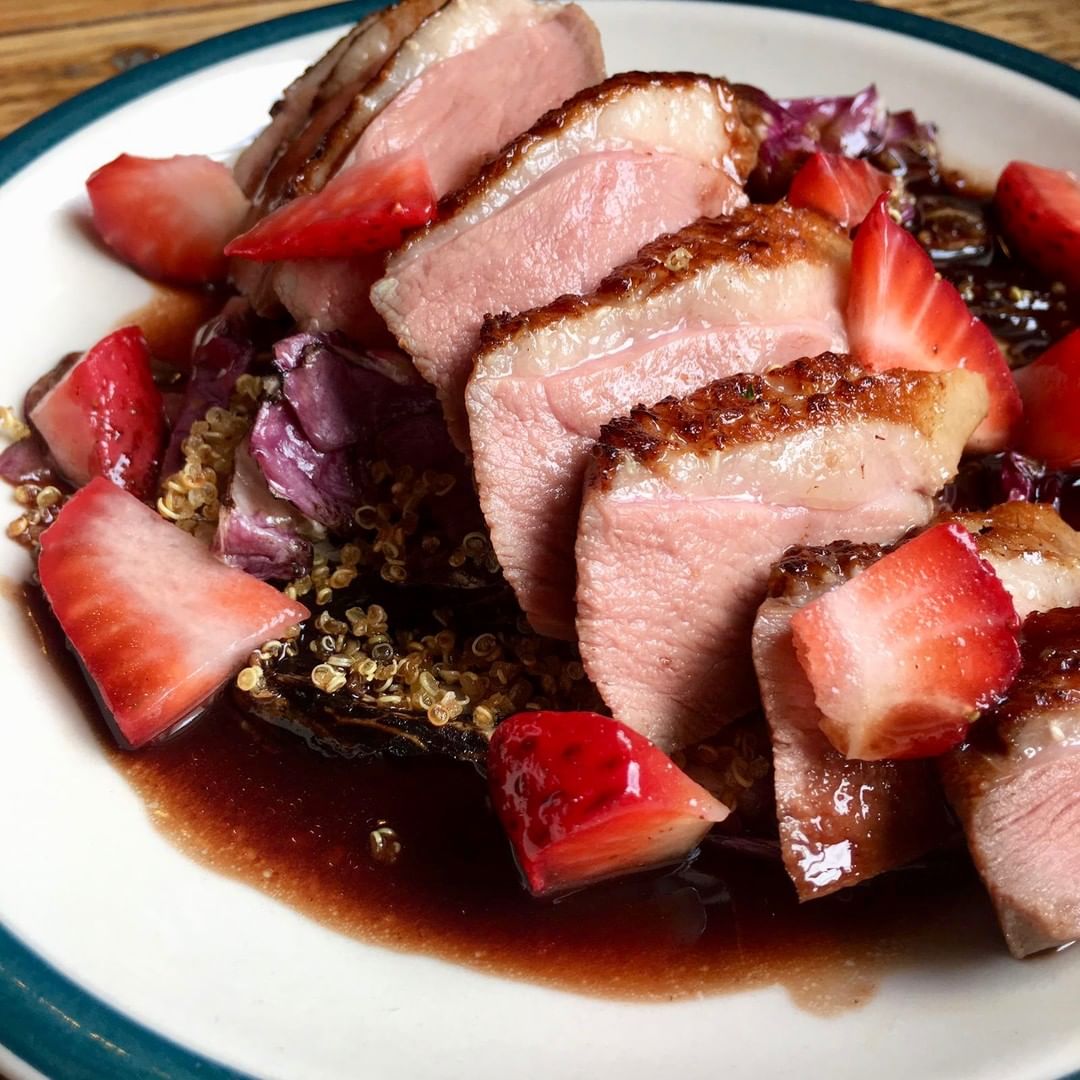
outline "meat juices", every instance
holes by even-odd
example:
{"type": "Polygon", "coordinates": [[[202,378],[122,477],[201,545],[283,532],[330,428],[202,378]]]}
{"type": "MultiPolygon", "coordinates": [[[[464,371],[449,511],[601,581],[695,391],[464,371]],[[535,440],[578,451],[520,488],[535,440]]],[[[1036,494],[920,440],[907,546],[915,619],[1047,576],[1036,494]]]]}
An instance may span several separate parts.
{"type": "Polygon", "coordinates": [[[710,381],[741,372],[758,372],[801,357],[846,348],[843,314],[850,261],[850,240],[817,214],[780,205],[745,207],[727,218],[700,221],[650,244],[585,297],[563,297],[546,307],[488,322],[466,395],[476,477],[495,552],[521,606],[538,633],[573,639],[574,547],[582,481],[592,445],[604,423],[639,403],[690,392],[710,381]]]}
{"type": "Polygon", "coordinates": [[[962,822],[974,862],[992,898],[1010,950],[1018,958],[1080,938],[1080,643],[1080,609],[1073,608],[1033,614],[1024,622],[1023,666],[1005,701],[976,724],[966,745],[939,760],[948,798],[962,822]]]}
{"type": "Polygon", "coordinates": [[[586,482],[576,548],[578,629],[583,664],[616,717],[670,750],[707,736],[754,705],[757,695],[749,648],[754,614],[764,595],[771,564],[792,545],[829,543],[840,536],[855,542],[887,542],[931,518],[934,494],[955,472],[965,440],[986,414],[988,398],[982,377],[962,370],[943,373],[896,371],[870,375],[848,357],[825,354],[761,375],[739,375],[713,383],[687,397],[636,410],[604,426],[586,482]]]}
{"type": "Polygon", "coordinates": [[[933,761],[849,761],[834,748],[819,727],[821,716],[810,684],[800,668],[792,640],[791,621],[795,612],[828,590],[842,584],[884,554],[878,545],[838,543],[819,548],[800,548],[787,553],[774,569],[768,585],[768,597],[759,609],[753,628],[753,659],[772,742],[776,808],[784,865],[802,901],[817,898],[903,865],[937,847],[952,833],[933,761]]]}
{"type": "MultiPolygon", "coordinates": [[[[522,0],[406,0],[367,23],[337,63],[338,68],[350,60],[349,80],[339,76],[336,87],[326,86],[327,101],[316,107],[305,127],[279,155],[264,182],[258,199],[259,215],[296,196],[319,192],[337,171],[355,163],[370,162],[413,146],[423,146],[438,196],[464,183],[486,160],[548,110],[605,76],[597,28],[578,6],[522,0]],[[518,78],[522,68],[529,70],[529,79],[518,78]]],[[[341,330],[363,337],[372,332],[374,319],[365,294],[381,269],[381,258],[362,260],[336,259],[288,261],[257,273],[239,262],[234,273],[261,313],[272,311],[280,300],[304,329],[341,330]],[[314,285],[305,279],[314,272],[314,285]]],[[[298,104],[307,98],[309,88],[291,89],[298,104]]]]}
{"type": "Polygon", "coordinates": [[[724,81],[697,75],[627,73],[581,93],[517,139],[473,181],[441,204],[438,220],[411,238],[388,260],[386,274],[372,289],[372,302],[426,379],[435,384],[455,441],[464,448],[468,443],[464,396],[485,315],[546,305],[563,294],[591,291],[613,267],[633,257],[644,244],[661,234],[678,230],[700,217],[727,214],[745,202],[741,184],[755,158],[751,137],[736,113],[731,92],[724,81]]]}

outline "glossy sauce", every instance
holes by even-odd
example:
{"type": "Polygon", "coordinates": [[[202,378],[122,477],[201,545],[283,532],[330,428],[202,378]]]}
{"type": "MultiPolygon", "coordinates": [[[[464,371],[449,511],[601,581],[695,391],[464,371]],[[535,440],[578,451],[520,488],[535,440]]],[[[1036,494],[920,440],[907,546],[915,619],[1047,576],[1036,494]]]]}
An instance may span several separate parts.
{"type": "Polygon", "coordinates": [[[130,754],[116,749],[83,679],[38,591],[29,587],[21,598],[57,668],[82,706],[111,759],[142,797],[153,822],[167,837],[199,862],[242,881],[347,935],[389,948],[422,952],[489,973],[607,997],[643,1000],[667,1000],[781,985],[807,1010],[828,1015],[859,1006],[871,997],[883,973],[930,964],[954,968],[1002,951],[990,908],[963,852],[951,852],[932,862],[800,907],[771,845],[743,852],[709,840],[691,866],[575,894],[555,903],[532,900],[522,889],[505,839],[489,807],[484,780],[473,768],[433,757],[359,762],[317,755],[297,736],[243,716],[225,700],[169,742],[130,754]],[[394,829],[402,849],[391,864],[374,857],[369,834],[384,824],[394,829]]]}

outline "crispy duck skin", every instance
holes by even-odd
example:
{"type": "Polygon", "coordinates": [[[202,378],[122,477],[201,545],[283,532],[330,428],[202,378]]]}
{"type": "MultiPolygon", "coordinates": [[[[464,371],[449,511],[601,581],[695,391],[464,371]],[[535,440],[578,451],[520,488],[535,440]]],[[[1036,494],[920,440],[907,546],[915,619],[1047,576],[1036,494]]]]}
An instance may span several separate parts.
{"type": "Polygon", "coordinates": [[[839,538],[868,543],[890,542],[933,516],[933,495],[954,474],[964,442],[987,411],[985,382],[968,372],[933,373],[898,371],[869,375],[849,357],[824,354],[760,375],[742,375],[720,380],[682,399],[668,399],[605,425],[586,482],[576,550],[578,574],[577,623],[583,662],[614,715],[668,748],[689,744],[752,708],[758,696],[750,656],[751,628],[773,564],[791,545],[828,543],[839,538]]]}

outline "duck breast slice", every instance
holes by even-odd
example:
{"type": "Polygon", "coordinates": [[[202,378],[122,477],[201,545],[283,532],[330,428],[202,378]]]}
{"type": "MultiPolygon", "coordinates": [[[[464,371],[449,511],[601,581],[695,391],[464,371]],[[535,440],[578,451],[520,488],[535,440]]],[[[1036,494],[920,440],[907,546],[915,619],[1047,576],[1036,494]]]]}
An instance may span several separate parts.
{"type": "Polygon", "coordinates": [[[1080,937],[1080,607],[1032,613],[1024,623],[1023,665],[1004,702],[975,725],[966,744],[939,760],[948,799],[962,822],[973,860],[992,898],[1010,950],[1019,957],[1065,944],[1080,937]]]}
{"type": "Polygon", "coordinates": [[[757,611],[752,638],[753,660],[772,742],[776,809],[784,864],[801,900],[818,898],[907,863],[940,846],[956,830],[950,823],[933,761],[864,761],[847,759],[835,749],[819,727],[822,716],[794,648],[790,620],[799,609],[876,561],[887,550],[877,545],[837,542],[821,548],[793,548],[774,568],[768,584],[768,597],[757,611]]]}
{"type": "Polygon", "coordinates": [[[668,750],[704,738],[752,707],[758,699],[750,648],[753,619],[764,596],[771,566],[790,546],[828,543],[840,538],[859,543],[885,543],[928,521],[934,511],[933,495],[954,475],[966,438],[987,413],[985,382],[968,372],[927,373],[900,370],[870,375],[849,357],[825,354],[759,375],[739,375],[717,381],[682,399],[669,398],[650,409],[640,409],[603,427],[586,480],[577,539],[577,628],[584,665],[614,715],[668,750]]]}
{"type": "Polygon", "coordinates": [[[755,156],[751,136],[737,115],[730,90],[724,81],[700,75],[627,73],[584,91],[546,116],[482,170],[477,178],[442,203],[437,220],[413,236],[388,260],[385,276],[372,288],[372,301],[403,348],[413,356],[421,373],[436,387],[456,442],[467,447],[464,395],[485,316],[542,306],[565,294],[591,291],[616,266],[632,258],[646,242],[702,217],[729,213],[746,201],[740,185],[755,156]]]}
{"type": "Polygon", "coordinates": [[[592,445],[604,423],[640,403],[691,391],[714,379],[742,372],[755,372],[825,351],[841,351],[847,346],[843,320],[850,256],[850,240],[817,214],[778,205],[745,207],[727,218],[704,219],[646,245],[634,260],[616,270],[586,297],[563,297],[547,306],[487,323],[466,394],[473,457],[482,503],[501,566],[535,630],[552,636],[573,638],[574,549],[582,481],[592,445]]]}

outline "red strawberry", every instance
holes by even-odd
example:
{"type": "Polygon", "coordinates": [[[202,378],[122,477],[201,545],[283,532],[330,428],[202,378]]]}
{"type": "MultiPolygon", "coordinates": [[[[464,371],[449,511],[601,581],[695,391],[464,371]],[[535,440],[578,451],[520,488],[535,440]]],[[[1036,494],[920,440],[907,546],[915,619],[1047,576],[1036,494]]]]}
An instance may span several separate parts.
{"type": "Polygon", "coordinates": [[[713,823],[726,818],[730,810],[678,769],[671,760],[644,737],[615,720],[592,713],[524,712],[506,719],[494,732],[487,759],[493,804],[512,843],[520,867],[534,896],[583,886],[599,880],[683,859],[697,844],[713,823]]]}
{"type": "Polygon", "coordinates": [[[1071,289],[1080,289],[1080,177],[1071,172],[1055,170],[1015,160],[1007,166],[998,181],[994,201],[1001,227],[1016,250],[1029,263],[1050,278],[1061,280],[1071,289]]]}
{"type": "Polygon", "coordinates": [[[240,666],[252,650],[308,616],[308,611],[270,586],[216,560],[202,544],[105,479],[97,478],[72,497],[42,536],[38,571],[44,593],[123,743],[138,748],[194,713],[240,666]]]}
{"type": "Polygon", "coordinates": [[[792,619],[795,648],[824,718],[820,726],[836,748],[847,757],[867,760],[934,756],[959,743],[976,715],[1007,689],[1019,668],[1018,619],[1012,600],[990,565],[980,557],[970,533],[957,524],[940,524],[913,539],[844,584],[805,606],[792,619]]]}
{"type": "Polygon", "coordinates": [[[788,201],[791,205],[815,210],[833,219],[846,228],[852,228],[862,222],[880,196],[893,190],[894,180],[865,161],[818,151],[796,173],[788,193],[788,201]]]}
{"type": "Polygon", "coordinates": [[[397,246],[406,230],[423,225],[435,216],[436,196],[425,157],[413,151],[403,151],[374,161],[350,166],[329,181],[321,192],[293,199],[257,223],[253,228],[228,244],[226,254],[261,261],[316,257],[352,257],[381,251],[397,246]]]}
{"type": "Polygon", "coordinates": [[[151,378],[149,350],[142,332],[136,327],[126,327],[113,332],[92,347],[33,408],[29,418],[44,439],[64,476],[77,487],[96,476],[104,476],[144,499],[153,491],[165,431],[162,395],[151,378]]]}
{"type": "Polygon", "coordinates": [[[937,275],[929,257],[907,231],[893,221],[888,212],[888,198],[882,196],[857,231],[853,245],[851,279],[846,316],[851,351],[859,362],[874,372],[898,368],[926,371],[943,371],[962,367],[984,375],[990,398],[989,414],[971,437],[967,449],[974,452],[990,452],[1005,447],[1021,415],[1021,401],[1009,368],[989,329],[971,314],[954,286],[937,275]]]}
{"type": "Polygon", "coordinates": [[[96,229],[106,244],[122,259],[149,277],[184,283],[203,283],[223,279],[228,268],[223,249],[242,227],[249,205],[226,166],[202,156],[178,156],[166,159],[147,159],[124,154],[94,172],[86,182],[96,229]]]}
{"type": "Polygon", "coordinates": [[[1016,442],[1022,453],[1044,460],[1052,468],[1069,468],[1080,464],[1080,330],[1076,330],[1045,352],[1032,364],[1016,373],[1016,378],[1024,403],[1024,420],[1016,442]]]}

